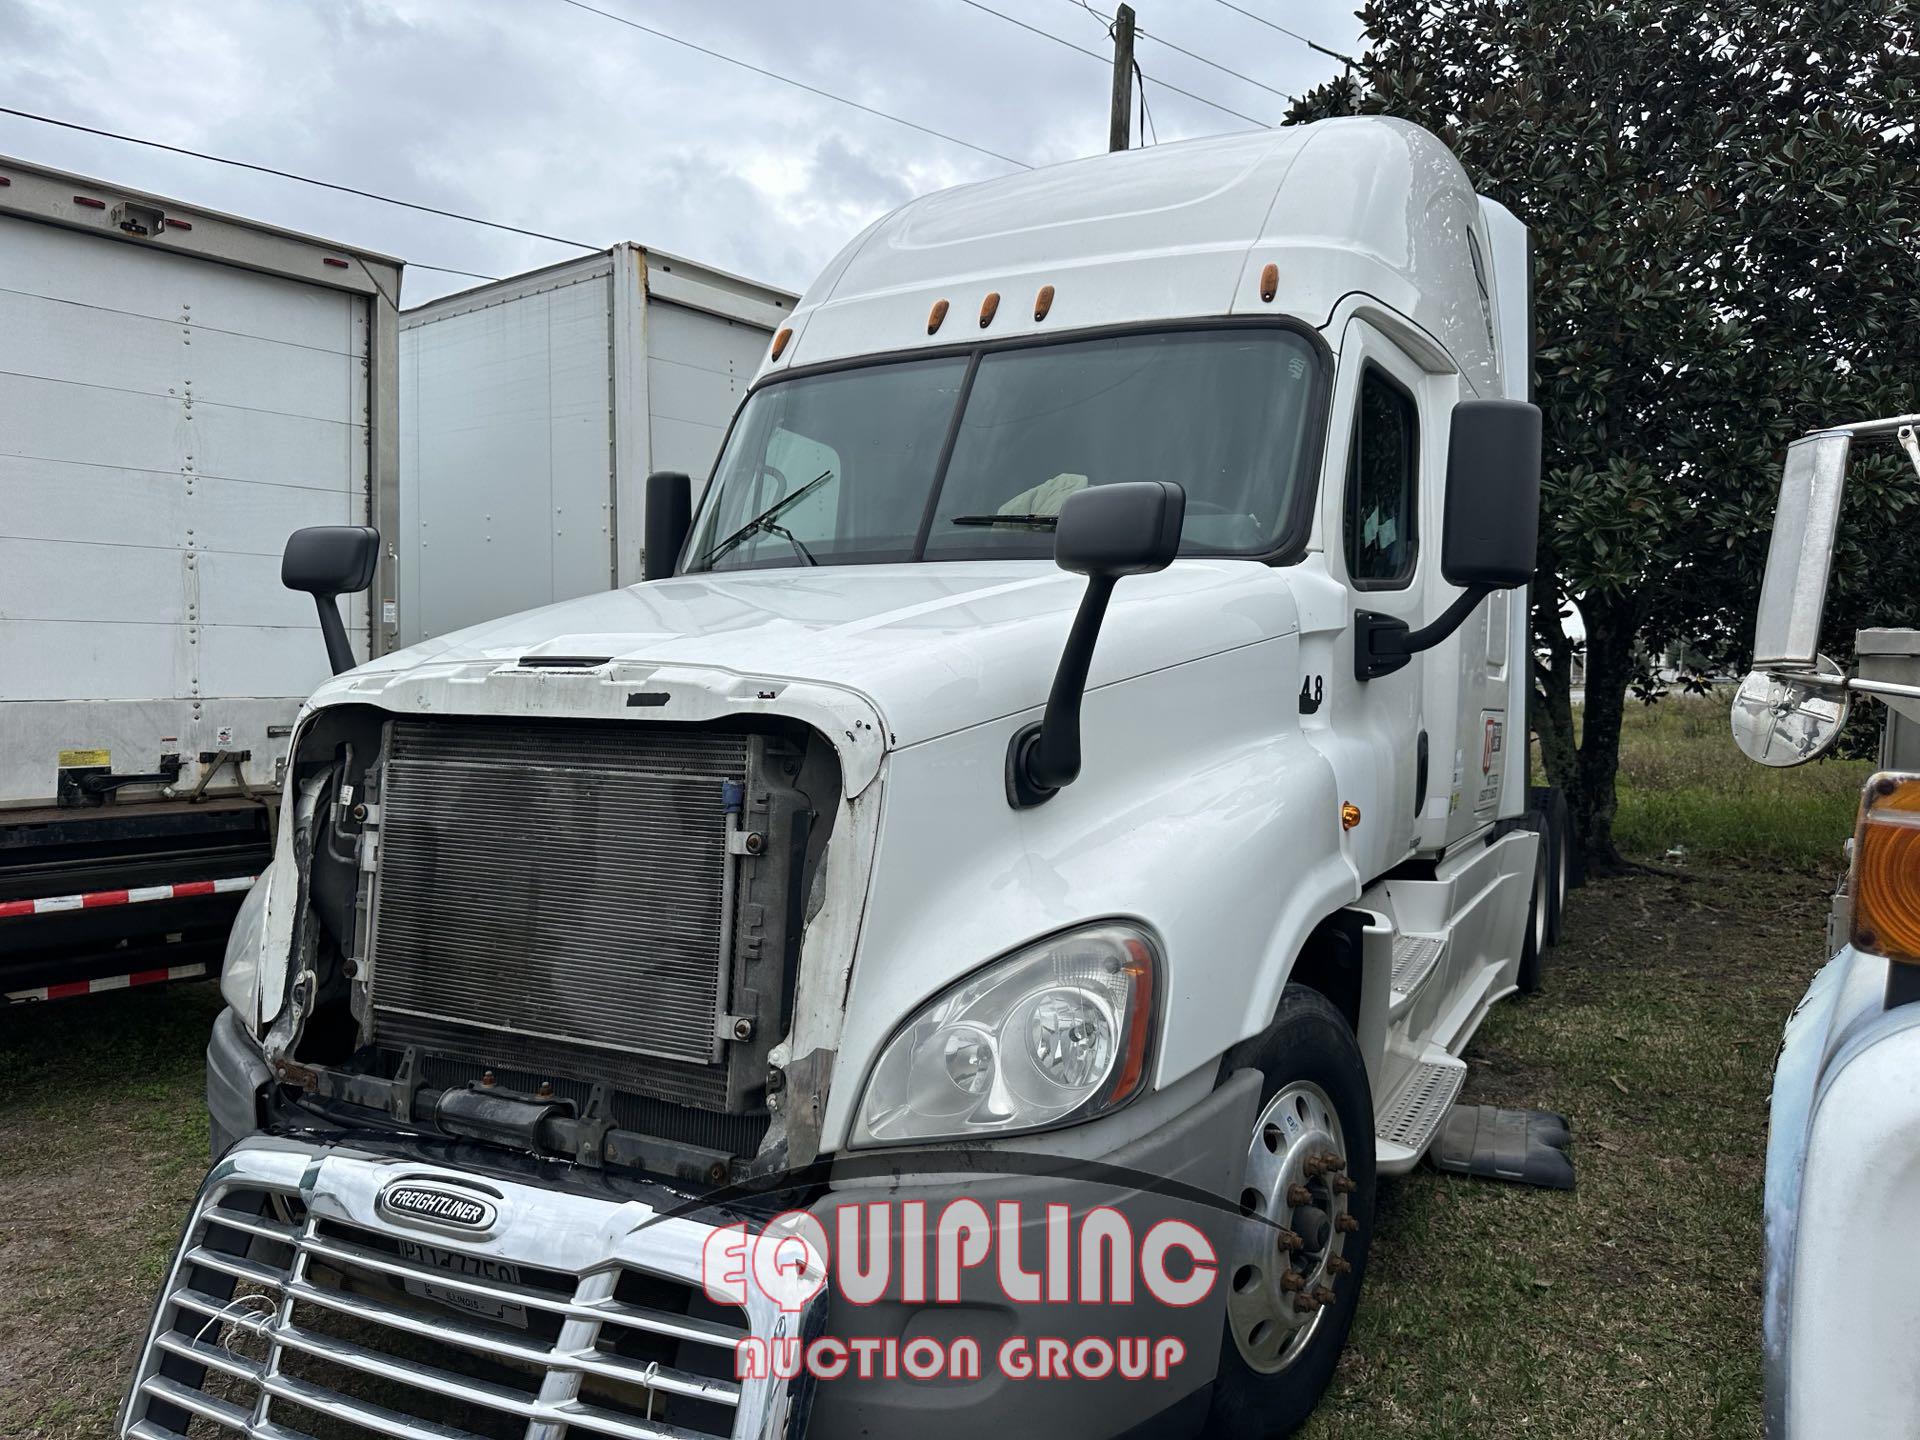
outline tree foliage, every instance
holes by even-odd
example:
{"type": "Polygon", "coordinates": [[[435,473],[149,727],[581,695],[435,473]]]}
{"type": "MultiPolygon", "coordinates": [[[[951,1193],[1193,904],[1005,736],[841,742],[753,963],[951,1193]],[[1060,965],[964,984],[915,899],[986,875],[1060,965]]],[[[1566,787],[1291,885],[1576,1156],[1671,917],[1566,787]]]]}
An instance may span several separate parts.
{"type": "MultiPolygon", "coordinates": [[[[1360,11],[1369,44],[1363,67],[1302,97],[1288,122],[1356,112],[1397,114],[1435,131],[1455,150],[1479,189],[1510,207],[1532,229],[1537,393],[1546,431],[1533,720],[1551,778],[1566,789],[1590,854],[1609,861],[1621,714],[1630,692],[1658,694],[1647,658],[1677,643],[1707,663],[1743,669],[1785,444],[1819,426],[1920,408],[1920,180],[1914,124],[1920,77],[1912,6],[1902,0],[1789,0],[1704,6],[1672,0],[1371,0],[1360,11]],[[1570,601],[1585,620],[1586,699],[1578,744],[1570,700],[1576,646],[1560,619],[1570,601]]],[[[1855,625],[1920,620],[1920,555],[1902,540],[1920,485],[1897,454],[1855,463],[1828,629],[1848,640],[1855,625]]]]}

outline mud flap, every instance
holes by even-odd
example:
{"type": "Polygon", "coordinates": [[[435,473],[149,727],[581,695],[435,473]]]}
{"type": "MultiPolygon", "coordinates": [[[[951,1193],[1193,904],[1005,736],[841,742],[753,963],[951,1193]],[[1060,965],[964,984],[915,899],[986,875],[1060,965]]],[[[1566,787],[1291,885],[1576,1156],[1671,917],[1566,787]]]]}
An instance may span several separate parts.
{"type": "Polygon", "coordinates": [[[1428,1155],[1436,1168],[1455,1173],[1567,1191],[1575,1188],[1574,1166],[1568,1151],[1572,1138],[1567,1118],[1551,1112],[1456,1104],[1443,1122],[1428,1155]]]}

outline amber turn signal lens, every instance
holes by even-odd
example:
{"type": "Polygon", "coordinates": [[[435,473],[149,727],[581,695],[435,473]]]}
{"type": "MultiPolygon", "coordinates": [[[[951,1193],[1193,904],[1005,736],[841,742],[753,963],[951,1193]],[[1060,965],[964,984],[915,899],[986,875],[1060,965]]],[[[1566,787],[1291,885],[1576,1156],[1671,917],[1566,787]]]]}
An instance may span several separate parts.
{"type": "Polygon", "coordinates": [[[1875,774],[1864,790],[1855,838],[1851,880],[1853,899],[1852,942],[1856,948],[1902,963],[1920,964],[1920,775],[1875,774]]]}
{"type": "Polygon", "coordinates": [[[1343,829],[1349,831],[1356,827],[1360,822],[1362,817],[1360,808],[1351,802],[1343,802],[1341,806],[1341,821],[1343,829]]]}
{"type": "Polygon", "coordinates": [[[790,327],[783,327],[776,334],[772,344],[770,358],[776,361],[780,358],[791,338],[792,331],[790,327]]]}

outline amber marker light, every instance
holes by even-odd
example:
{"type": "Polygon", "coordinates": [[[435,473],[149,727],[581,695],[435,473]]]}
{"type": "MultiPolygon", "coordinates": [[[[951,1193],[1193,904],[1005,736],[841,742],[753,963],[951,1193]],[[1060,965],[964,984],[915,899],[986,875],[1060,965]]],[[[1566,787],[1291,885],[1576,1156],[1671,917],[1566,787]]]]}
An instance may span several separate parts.
{"type": "Polygon", "coordinates": [[[979,326],[984,329],[990,325],[996,315],[1000,299],[999,292],[988,292],[982,302],[979,318],[979,326]]]}
{"type": "Polygon", "coordinates": [[[1362,817],[1360,808],[1351,802],[1343,802],[1341,806],[1341,821],[1343,830],[1350,831],[1360,823],[1362,817]]]}
{"type": "Polygon", "coordinates": [[[1852,942],[1856,948],[1903,964],[1920,964],[1920,775],[1881,773],[1869,780],[1863,793],[1854,843],[1851,880],[1853,899],[1852,942]]]}
{"type": "Polygon", "coordinates": [[[776,361],[780,358],[791,338],[792,332],[791,327],[783,327],[776,334],[773,341],[770,355],[771,359],[776,361]]]}
{"type": "Polygon", "coordinates": [[[940,329],[947,315],[949,308],[949,302],[945,299],[938,299],[932,306],[929,313],[927,324],[927,333],[932,336],[940,329]]]}
{"type": "Polygon", "coordinates": [[[1140,1089],[1146,1078],[1151,1039],[1157,1018],[1158,997],[1155,992],[1155,967],[1152,955],[1144,944],[1134,938],[1125,942],[1129,958],[1123,967],[1134,987],[1136,1002],[1129,1008],[1130,1024],[1120,1046],[1121,1055],[1106,1101],[1109,1107],[1116,1105],[1140,1089]]]}
{"type": "Polygon", "coordinates": [[[1034,304],[1033,317],[1036,322],[1044,320],[1049,312],[1055,296],[1055,287],[1049,283],[1038,288],[1034,304]]]}
{"type": "Polygon", "coordinates": [[[1277,264],[1269,261],[1262,269],[1260,277],[1260,294],[1263,302],[1271,303],[1277,294],[1279,274],[1277,264]]]}

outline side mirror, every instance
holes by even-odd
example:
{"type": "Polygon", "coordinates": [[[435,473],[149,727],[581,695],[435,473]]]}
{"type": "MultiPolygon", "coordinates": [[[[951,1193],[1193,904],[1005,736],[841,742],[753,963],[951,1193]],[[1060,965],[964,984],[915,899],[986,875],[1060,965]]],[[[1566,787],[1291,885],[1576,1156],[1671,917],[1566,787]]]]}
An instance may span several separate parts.
{"type": "Polygon", "coordinates": [[[688,474],[677,472],[655,472],[648,477],[645,494],[643,580],[649,581],[672,576],[691,526],[691,482],[688,474]]]}
{"type": "Polygon", "coordinates": [[[1363,682],[1405,667],[1412,655],[1433,647],[1451,636],[1490,592],[1529,584],[1535,570],[1539,518],[1542,427],[1540,411],[1531,403],[1505,400],[1458,401],[1451,412],[1441,555],[1442,577],[1465,590],[1437,619],[1415,631],[1400,617],[1362,610],[1355,613],[1355,676],[1363,682]]]}
{"type": "Polygon", "coordinates": [[[364,526],[320,526],[300,529],[290,536],[284,549],[281,576],[284,587],[313,594],[332,672],[339,675],[356,664],[336,601],[338,596],[367,590],[375,577],[381,537],[375,528],[364,526]]]}
{"type": "Polygon", "coordinates": [[[1150,481],[1102,485],[1075,492],[1062,505],[1055,529],[1055,561],[1062,568],[1089,578],[1062,654],[1042,719],[1021,728],[1010,740],[1006,765],[1007,797],[1013,808],[1028,808],[1044,802],[1077,778],[1081,764],[1080,712],[1093,651],[1111,594],[1119,577],[1163,570],[1177,555],[1185,512],[1185,490],[1175,483],[1150,481]]]}
{"type": "Polygon", "coordinates": [[[1847,430],[1805,436],[1788,446],[1756,621],[1755,668],[1815,669],[1826,594],[1852,438],[1847,430]]]}
{"type": "Polygon", "coordinates": [[[1453,585],[1510,588],[1528,584],[1536,570],[1542,436],[1541,412],[1531,403],[1505,400],[1475,400],[1456,403],[1451,414],[1441,566],[1444,578],[1453,585]]]}
{"type": "MultiPolygon", "coordinates": [[[[1789,767],[1821,758],[1838,744],[1849,716],[1851,697],[1844,688],[1824,691],[1793,680],[1777,679],[1762,669],[1749,674],[1737,690],[1730,711],[1731,728],[1737,745],[1748,758],[1769,767],[1789,767]]],[[[1844,673],[1839,665],[1826,656],[1816,656],[1815,667],[1819,673],[1844,682],[1844,673]]]]}

